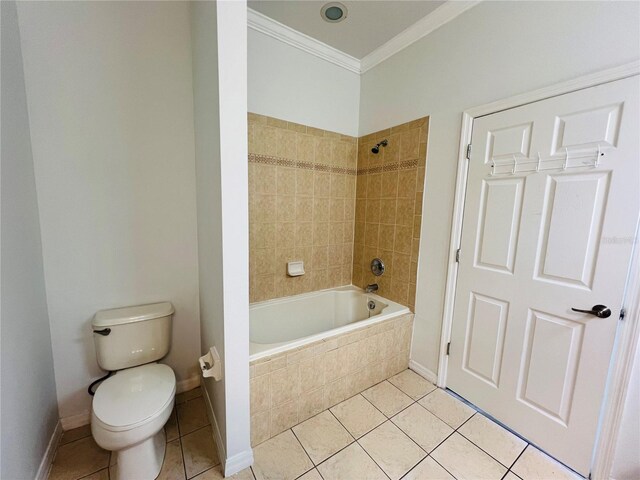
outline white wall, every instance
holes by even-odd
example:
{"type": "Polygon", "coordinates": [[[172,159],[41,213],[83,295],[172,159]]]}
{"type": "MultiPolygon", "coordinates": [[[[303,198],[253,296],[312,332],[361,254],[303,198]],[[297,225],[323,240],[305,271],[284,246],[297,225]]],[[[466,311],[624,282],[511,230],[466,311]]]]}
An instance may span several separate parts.
{"type": "Polygon", "coordinates": [[[58,422],[58,417],[51,341],[46,301],[38,210],[23,73],[18,22],[15,2],[4,1],[0,4],[1,18],[1,125],[1,215],[2,219],[1,240],[1,278],[0,295],[2,299],[1,314],[1,420],[0,479],[35,479],[41,461],[58,422]]]}
{"type": "Polygon", "coordinates": [[[360,89],[360,75],[314,56],[257,31],[249,29],[248,34],[248,111],[353,136],[357,136],[358,128],[360,89]]]}
{"type": "Polygon", "coordinates": [[[360,135],[427,115],[431,117],[421,239],[415,326],[412,359],[436,373],[441,328],[461,117],[465,109],[635,60],[640,56],[640,2],[483,2],[363,75],[361,88],[360,135]]]}
{"type": "Polygon", "coordinates": [[[249,367],[249,270],[248,194],[247,89],[247,16],[246,1],[218,1],[218,45],[220,112],[221,210],[222,220],[224,320],[224,340],[225,344],[224,369],[226,380],[226,405],[227,457],[225,467],[226,477],[254,463],[250,442],[249,367]]]}
{"type": "MultiPolygon", "coordinates": [[[[219,94],[218,79],[217,10],[215,2],[191,2],[192,61],[193,75],[196,174],[198,251],[201,331],[201,353],[205,353],[214,345],[222,358],[225,352],[224,335],[223,280],[221,267],[222,263],[222,222],[220,212],[221,202],[220,152],[219,94]]],[[[219,429],[223,448],[226,441],[226,430],[225,377],[221,381],[205,380],[204,385],[211,403],[215,420],[214,425],[219,429]]]]}
{"type": "Polygon", "coordinates": [[[253,459],[250,443],[249,396],[248,227],[247,109],[246,2],[219,2],[193,2],[192,8],[193,79],[194,83],[199,267],[202,352],[215,345],[222,359],[223,380],[216,382],[212,379],[205,380],[206,393],[210,400],[219,435],[218,442],[225,475],[231,475],[250,465],[253,459]]]}
{"type": "Polygon", "coordinates": [[[173,367],[179,381],[198,373],[197,358],[200,352],[198,298],[193,110],[189,9],[187,2],[20,2],[18,6],[43,244],[44,266],[60,415],[67,418],[90,410],[90,398],[85,389],[92,380],[103,374],[96,361],[90,323],[93,314],[99,309],[167,300],[175,305],[172,350],[164,361],[173,367]]]}

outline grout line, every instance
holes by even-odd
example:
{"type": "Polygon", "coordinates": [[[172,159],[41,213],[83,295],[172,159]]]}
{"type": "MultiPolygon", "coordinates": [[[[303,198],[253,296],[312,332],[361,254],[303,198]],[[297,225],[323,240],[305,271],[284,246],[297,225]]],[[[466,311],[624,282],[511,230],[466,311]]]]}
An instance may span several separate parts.
{"type": "MultiPolygon", "coordinates": [[[[495,460],[501,465],[507,468],[507,472],[511,467],[503,463],[496,458],[489,452],[475,442],[471,439],[467,437],[460,431],[456,430],[456,432],[460,434],[463,438],[471,443],[495,460]]],[[[516,458],[516,461],[528,446],[528,441],[522,450],[516,458]]],[[[472,418],[476,416],[476,414],[481,414],[480,412],[476,412],[473,416],[463,423],[463,425],[472,418]]],[[[513,466],[513,463],[510,465],[513,466]]]]}
{"type": "MultiPolygon", "coordinates": [[[[392,478],[387,473],[370,454],[363,445],[360,444],[358,440],[356,442],[358,445],[365,453],[384,474],[388,479],[392,478]]],[[[379,425],[380,426],[390,420],[386,420],[386,421],[379,425]]],[[[364,438],[364,434],[361,438],[360,439],[364,438]]]]}
{"type": "Polygon", "coordinates": [[[182,437],[179,437],[178,440],[180,444],[180,451],[182,459],[182,463],[184,475],[184,478],[187,479],[188,477],[186,469],[186,463],[184,459],[184,451],[182,443],[182,437]]]}
{"type": "Polygon", "coordinates": [[[307,470],[300,475],[301,476],[307,473],[311,470],[316,467],[315,463],[314,462],[311,458],[304,446],[293,430],[293,426],[287,430],[290,430],[294,437],[313,466],[311,469],[307,470]]]}
{"type": "Polygon", "coordinates": [[[454,474],[450,471],[443,465],[434,458],[433,456],[429,455],[429,457],[448,473],[452,476],[452,477],[457,479],[454,474]]]}
{"type": "Polygon", "coordinates": [[[77,477],[77,480],[81,480],[86,478],[94,474],[106,469],[107,471],[108,476],[109,474],[109,466],[105,467],[107,468],[104,467],[86,474],[80,477],[77,477]]]}
{"type": "Polygon", "coordinates": [[[180,440],[181,439],[194,433],[207,427],[210,427],[211,425],[212,424],[208,423],[207,424],[197,428],[189,432],[179,436],[180,440]]]}
{"type": "Polygon", "coordinates": [[[522,477],[521,477],[516,474],[511,470],[508,470],[506,474],[505,472],[505,478],[507,474],[508,476],[508,473],[510,473],[519,480],[522,480],[522,477]]]}
{"type": "MultiPolygon", "coordinates": [[[[355,440],[356,441],[360,438],[364,437],[366,435],[381,425],[387,420],[386,416],[381,412],[363,396],[360,394],[355,395],[358,396],[358,395],[362,396],[364,400],[368,403],[385,418],[385,420],[379,424],[376,425],[362,434],[357,438],[356,438],[354,434],[349,431],[347,427],[342,424],[342,423],[331,409],[329,409],[334,416],[352,436],[355,440]]],[[[355,398],[355,396],[353,397],[350,398],[355,398]]]]}
{"type": "MultiPolygon", "coordinates": [[[[347,432],[351,437],[353,440],[348,443],[348,444],[321,461],[321,462],[317,464],[312,460],[311,461],[313,465],[314,463],[314,468],[325,462],[332,457],[336,455],[351,445],[356,442],[356,440],[353,436],[340,422],[337,418],[336,419],[340,424],[347,432]]],[[[295,433],[292,428],[292,430],[293,434],[301,445],[303,449],[310,459],[310,457],[304,446],[295,433]]],[[[315,416],[322,414],[321,413],[328,412],[335,418],[335,415],[328,409],[324,411],[315,416]]],[[[307,473],[306,471],[305,474],[307,473]]]]}
{"type": "MultiPolygon", "coordinates": [[[[418,444],[419,447],[426,452],[428,456],[434,451],[457,431],[452,429],[452,431],[432,449],[428,451],[424,448],[418,444]]],[[[391,419],[389,420],[400,430],[413,441],[417,444],[410,435],[406,432],[391,419]]],[[[425,409],[425,410],[444,423],[447,427],[452,428],[451,426],[447,424],[434,414],[425,408],[425,409]]],[[[422,409],[424,407],[419,404],[418,404],[422,409]]]]}
{"type": "Polygon", "coordinates": [[[508,471],[512,471],[511,470],[515,465],[520,458],[524,453],[526,449],[531,445],[529,444],[528,443],[525,447],[516,458],[511,465],[511,466],[508,467],[508,471]]]}

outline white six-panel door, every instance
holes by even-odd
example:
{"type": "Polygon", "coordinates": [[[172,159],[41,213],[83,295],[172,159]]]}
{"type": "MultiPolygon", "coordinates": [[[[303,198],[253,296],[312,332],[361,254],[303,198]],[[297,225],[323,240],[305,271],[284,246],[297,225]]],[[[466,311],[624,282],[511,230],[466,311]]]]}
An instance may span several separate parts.
{"type": "Polygon", "coordinates": [[[588,475],[616,330],[619,319],[636,226],[640,210],[640,162],[638,77],[632,77],[482,117],[474,121],[453,321],[447,380],[448,387],[577,471],[588,475]],[[612,314],[607,318],[571,311],[572,307],[589,310],[598,303],[609,307],[612,314]]]}

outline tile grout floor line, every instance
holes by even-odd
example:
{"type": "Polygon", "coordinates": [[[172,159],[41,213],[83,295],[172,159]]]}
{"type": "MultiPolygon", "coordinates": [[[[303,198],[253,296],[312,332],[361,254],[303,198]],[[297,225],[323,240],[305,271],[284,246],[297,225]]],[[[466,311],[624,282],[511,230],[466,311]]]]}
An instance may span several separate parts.
{"type": "MultiPolygon", "coordinates": [[[[358,440],[362,438],[372,431],[379,427],[381,425],[387,422],[386,421],[376,426],[364,434],[359,437],[360,438],[355,438],[355,437],[342,423],[333,412],[329,409],[329,411],[336,419],[354,439],[354,442],[350,443],[351,446],[354,443],[356,443],[365,453],[374,463],[383,473],[386,477],[390,479],[389,475],[384,471],[384,470],[369,453],[359,442],[358,440]]],[[[379,411],[375,406],[374,407],[375,409],[379,411]]],[[[319,470],[320,475],[322,476],[320,472],[319,470]]],[[[340,452],[336,452],[336,454],[338,453],[340,452]]],[[[361,394],[362,393],[358,394],[361,395],[361,394]]],[[[383,414],[382,414],[383,416],[385,415],[383,414]]]]}
{"type": "Polygon", "coordinates": [[[438,390],[441,390],[451,397],[458,401],[455,395],[451,395],[448,390],[437,387],[416,399],[415,399],[387,379],[385,379],[369,388],[332,406],[308,419],[295,425],[290,428],[305,452],[309,456],[306,450],[298,438],[293,431],[293,428],[322,413],[328,410],[350,435],[355,440],[339,450],[316,465],[311,461],[314,466],[313,468],[305,472],[297,478],[305,475],[311,470],[316,469],[322,478],[324,478],[317,467],[324,463],[331,458],[355,442],[360,446],[371,459],[383,472],[389,479],[390,477],[370,455],[364,447],[360,444],[359,440],[377,428],[386,423],[390,422],[396,427],[418,447],[426,454],[420,461],[411,467],[403,476],[403,478],[414,469],[422,462],[429,457],[454,478],[457,478],[431,455],[431,454],[452,436],[457,433],[488,456],[493,460],[506,469],[502,478],[508,474],[513,466],[531,443],[528,442],[510,466],[505,465],[485,450],[459,431],[463,426],[478,414],[495,423],[489,418],[466,402],[461,402],[474,410],[473,414],[465,420],[431,450],[427,451],[423,448],[406,432],[399,426],[394,423],[392,419],[415,404],[417,404],[451,428],[454,428],[435,413],[429,410],[418,402],[438,390]],[[366,432],[357,439],[351,433],[333,413],[330,409],[359,395],[362,396],[365,400],[385,417],[385,421],[366,432]],[[404,395],[410,398],[412,402],[408,405],[395,413],[391,416],[388,416],[372,403],[366,396],[362,395],[364,391],[366,391],[385,382],[388,383],[404,395]]]}

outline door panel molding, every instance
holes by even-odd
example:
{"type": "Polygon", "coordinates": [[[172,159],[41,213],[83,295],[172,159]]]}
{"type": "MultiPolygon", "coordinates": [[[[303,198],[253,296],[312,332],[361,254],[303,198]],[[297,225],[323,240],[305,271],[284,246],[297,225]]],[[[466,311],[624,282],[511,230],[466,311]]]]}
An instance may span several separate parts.
{"type": "MultiPolygon", "coordinates": [[[[462,117],[453,218],[448,261],[448,268],[438,370],[438,386],[446,388],[448,357],[446,353],[451,337],[458,267],[455,256],[461,242],[462,226],[469,162],[466,155],[471,138],[474,119],[516,107],[638,75],[640,74],[640,60],[605,70],[547,87],[469,109],[463,112],[462,117]]],[[[591,473],[593,478],[609,478],[612,466],[618,432],[632,368],[632,363],[640,336],[640,258],[637,239],[640,238],[636,231],[636,242],[630,268],[624,304],[627,320],[618,325],[616,347],[612,356],[611,370],[607,382],[607,391],[600,417],[599,433],[594,451],[591,473]]],[[[616,125],[615,114],[610,113],[608,117],[609,125],[616,125]]],[[[615,142],[616,138],[609,135],[606,140],[615,142]]]]}

